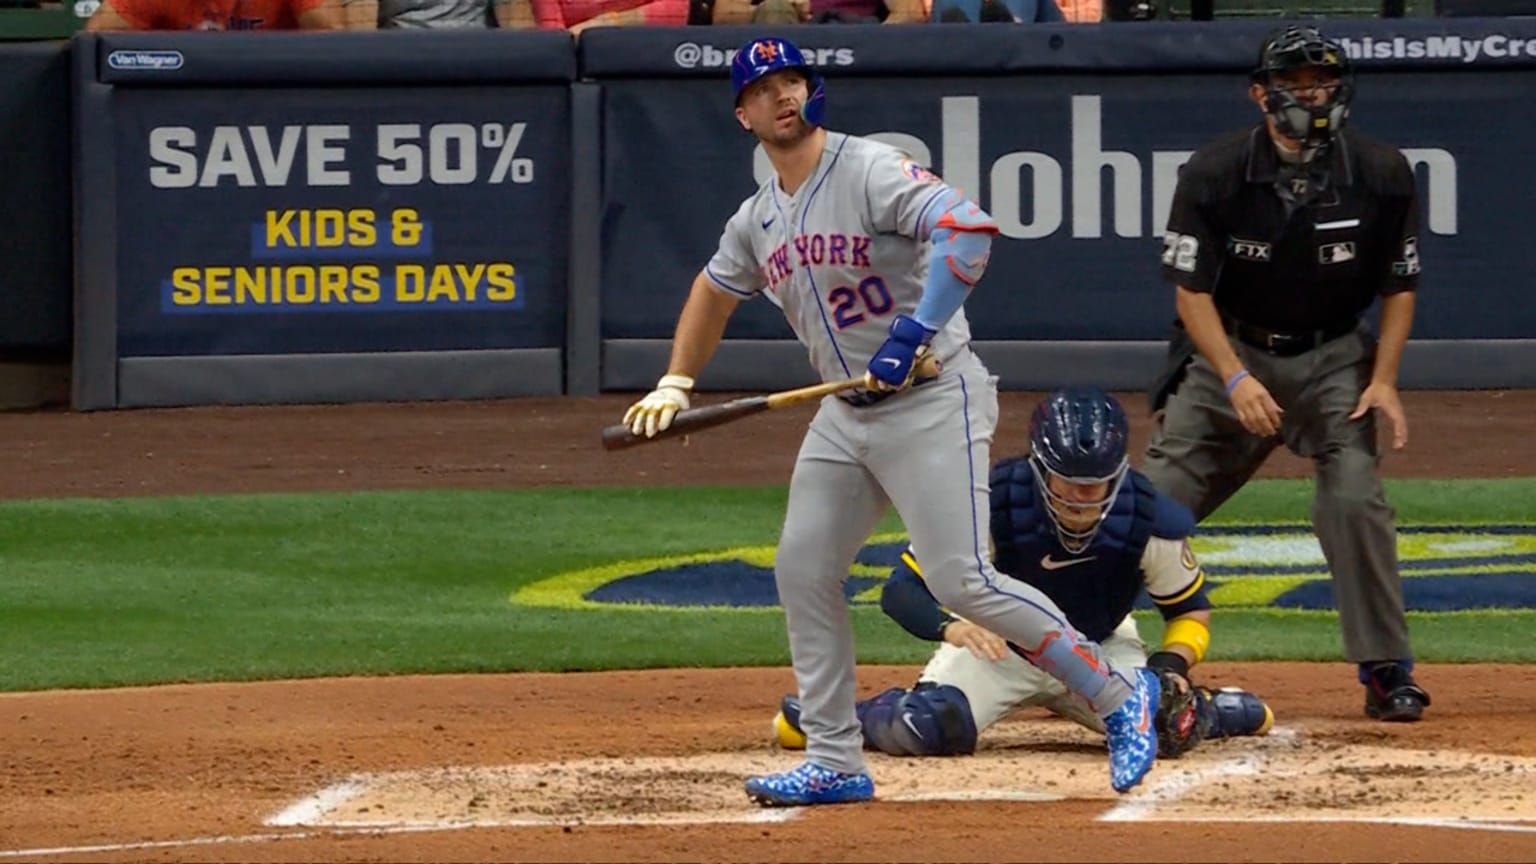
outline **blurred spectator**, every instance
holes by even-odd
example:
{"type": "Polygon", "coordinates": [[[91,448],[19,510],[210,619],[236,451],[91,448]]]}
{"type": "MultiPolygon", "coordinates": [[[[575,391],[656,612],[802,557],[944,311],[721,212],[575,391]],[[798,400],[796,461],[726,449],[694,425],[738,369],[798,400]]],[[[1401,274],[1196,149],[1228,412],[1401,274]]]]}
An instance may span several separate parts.
{"type": "Polygon", "coordinates": [[[1103,20],[1104,14],[1104,0],[1056,0],[1060,7],[1066,21],[1073,23],[1097,23],[1103,20]]]}
{"type": "Polygon", "coordinates": [[[714,0],[712,23],[718,25],[819,23],[919,23],[928,19],[923,0],[714,0]]]}
{"type": "Polygon", "coordinates": [[[1100,0],[1062,0],[1063,6],[1058,6],[1056,0],[934,0],[931,14],[932,20],[944,23],[1049,23],[1073,20],[1098,20],[1100,0]],[[1075,14],[1084,15],[1093,14],[1092,18],[1075,19],[1063,12],[1065,6],[1075,14]]]}
{"type": "MultiPolygon", "coordinates": [[[[378,5],[377,21],[379,29],[482,29],[486,28],[523,29],[534,27],[535,21],[530,0],[429,0],[370,0],[378,5]]],[[[361,0],[351,0],[355,4],[361,0]]]]}
{"type": "Polygon", "coordinates": [[[546,29],[564,28],[576,36],[589,27],[607,26],[680,26],[688,24],[689,0],[531,0],[532,12],[538,27],[546,29]]]}
{"type": "Polygon", "coordinates": [[[87,31],[138,30],[220,30],[239,31],[262,30],[344,30],[345,24],[341,10],[323,0],[185,0],[103,0],[84,26],[87,31]]]}
{"type": "Polygon", "coordinates": [[[380,16],[381,8],[380,0],[326,0],[326,5],[339,9],[345,29],[352,30],[372,30],[381,26],[380,16]]]}
{"type": "MultiPolygon", "coordinates": [[[[1103,15],[1106,20],[1115,21],[1150,21],[1159,17],[1158,0],[1103,0],[1103,15]]],[[[1195,0],[1190,4],[1191,20],[1211,20],[1211,8],[1209,3],[1204,4],[1205,10],[1201,11],[1202,2],[1195,0]]]]}

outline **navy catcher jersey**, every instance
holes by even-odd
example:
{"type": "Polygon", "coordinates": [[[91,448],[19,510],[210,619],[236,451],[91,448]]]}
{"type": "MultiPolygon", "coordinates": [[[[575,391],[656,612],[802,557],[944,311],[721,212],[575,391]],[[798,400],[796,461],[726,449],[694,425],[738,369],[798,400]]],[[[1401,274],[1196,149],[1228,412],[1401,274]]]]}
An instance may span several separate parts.
{"type": "MultiPolygon", "coordinates": [[[[1097,534],[1083,551],[1071,554],[1060,543],[1026,458],[1001,461],[991,472],[992,536],[996,569],[1037,588],[1057,603],[1075,629],[1096,642],[1107,638],[1132,610],[1143,589],[1166,620],[1211,606],[1204,590],[1204,576],[1187,541],[1195,523],[1187,508],[1156,492],[1146,478],[1131,468],[1097,534]]],[[[934,617],[947,618],[921,581],[921,572],[909,546],[891,577],[881,604],[886,613],[920,638],[936,638],[934,617]]]]}

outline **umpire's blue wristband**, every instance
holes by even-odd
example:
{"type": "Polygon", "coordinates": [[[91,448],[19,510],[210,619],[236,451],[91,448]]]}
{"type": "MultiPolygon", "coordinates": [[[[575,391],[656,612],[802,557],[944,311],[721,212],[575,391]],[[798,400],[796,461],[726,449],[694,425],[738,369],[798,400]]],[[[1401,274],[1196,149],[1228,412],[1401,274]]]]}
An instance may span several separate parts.
{"type": "Polygon", "coordinates": [[[1242,380],[1250,375],[1248,370],[1244,368],[1235,373],[1226,381],[1225,388],[1226,393],[1229,397],[1238,383],[1242,380]]]}

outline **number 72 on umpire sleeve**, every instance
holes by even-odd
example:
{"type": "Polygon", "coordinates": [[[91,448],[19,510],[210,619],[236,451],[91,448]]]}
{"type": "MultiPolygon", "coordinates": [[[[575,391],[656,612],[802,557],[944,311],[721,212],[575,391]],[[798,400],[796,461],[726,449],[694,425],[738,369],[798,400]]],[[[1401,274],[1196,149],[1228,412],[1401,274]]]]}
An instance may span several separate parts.
{"type": "Polygon", "coordinates": [[[894,306],[894,301],[883,279],[876,274],[863,278],[856,286],[839,286],[828,293],[827,302],[832,306],[834,323],[840,331],[863,321],[867,314],[871,317],[876,317],[889,313],[894,306]]]}
{"type": "Polygon", "coordinates": [[[1162,264],[1179,271],[1192,273],[1196,271],[1199,246],[1199,240],[1196,236],[1170,232],[1165,235],[1165,246],[1162,256],[1162,264]]]}

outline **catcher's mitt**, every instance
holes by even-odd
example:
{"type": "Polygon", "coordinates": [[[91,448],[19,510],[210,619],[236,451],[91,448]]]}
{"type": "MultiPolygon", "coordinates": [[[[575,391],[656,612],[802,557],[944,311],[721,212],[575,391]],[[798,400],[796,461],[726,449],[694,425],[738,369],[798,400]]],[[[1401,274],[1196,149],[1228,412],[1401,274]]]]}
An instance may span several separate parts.
{"type": "Polygon", "coordinates": [[[1176,758],[1193,749],[1202,741],[1205,732],[1204,725],[1200,721],[1197,691],[1184,677],[1170,670],[1156,670],[1161,682],[1161,694],[1154,722],[1158,738],[1158,754],[1160,758],[1176,758]]]}

